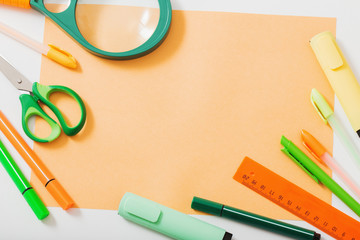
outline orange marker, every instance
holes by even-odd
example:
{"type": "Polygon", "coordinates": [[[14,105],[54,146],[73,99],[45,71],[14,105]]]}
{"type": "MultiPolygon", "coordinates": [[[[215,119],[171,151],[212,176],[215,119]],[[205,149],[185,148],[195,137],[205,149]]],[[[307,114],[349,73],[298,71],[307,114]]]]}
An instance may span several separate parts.
{"type": "Polygon", "coordinates": [[[346,183],[353,193],[360,199],[360,188],[356,183],[350,176],[340,165],[326,150],[321,143],[316,140],[311,134],[304,130],[302,130],[301,134],[303,142],[304,145],[307,149],[314,157],[325,165],[326,165],[331,168],[330,169],[334,171],[336,175],[342,179],[344,183],[346,183]]]}
{"type": "Polygon", "coordinates": [[[53,197],[64,210],[66,210],[73,206],[74,202],[66,192],[60,184],[46,167],[33,150],[29,147],[25,141],[16,130],[2,112],[0,110],[0,129],[6,137],[12,144],[29,166],[42,183],[53,197]]]}

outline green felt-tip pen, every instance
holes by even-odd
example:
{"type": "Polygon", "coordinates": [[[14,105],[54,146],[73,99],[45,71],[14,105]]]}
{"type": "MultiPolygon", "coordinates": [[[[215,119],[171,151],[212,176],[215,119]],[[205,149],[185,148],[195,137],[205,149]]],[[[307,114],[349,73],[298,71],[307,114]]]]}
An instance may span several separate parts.
{"type": "Polygon", "coordinates": [[[219,216],[230,219],[260,228],[292,238],[302,240],[319,240],[321,237],[321,235],[313,231],[293,225],[259,215],[228,206],[215,202],[197,197],[194,197],[192,203],[191,208],[214,215],[219,216]]]}
{"type": "Polygon", "coordinates": [[[302,151],[292,142],[286,138],[287,137],[282,136],[281,143],[285,148],[281,150],[306,171],[310,175],[311,175],[333,192],[337,197],[341,200],[352,210],[360,217],[360,204],[353,198],[327,174],[315,163],[302,151]]]}
{"type": "Polygon", "coordinates": [[[2,142],[0,140],[0,161],[19,190],[39,220],[46,218],[49,214],[48,210],[28,181],[23,174],[7,150],[2,142]]]}

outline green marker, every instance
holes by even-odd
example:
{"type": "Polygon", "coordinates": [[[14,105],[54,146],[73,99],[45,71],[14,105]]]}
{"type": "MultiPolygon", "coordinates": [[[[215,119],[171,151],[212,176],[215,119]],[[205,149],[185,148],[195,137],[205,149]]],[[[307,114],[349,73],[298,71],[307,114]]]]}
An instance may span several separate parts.
{"type": "Polygon", "coordinates": [[[49,214],[48,210],[28,181],[23,174],[7,150],[0,140],[0,161],[23,196],[39,220],[46,218],[49,214]]]}
{"type": "Polygon", "coordinates": [[[208,213],[216,216],[220,216],[257,227],[289,237],[294,239],[305,240],[319,240],[321,237],[321,235],[313,231],[276,220],[252,213],[238,209],[218,203],[204,199],[196,197],[194,197],[191,206],[193,209],[208,213]]]}
{"type": "Polygon", "coordinates": [[[322,183],[334,193],[341,200],[360,217],[360,204],[355,200],[342,188],[327,174],[318,166],[303,152],[293,143],[282,135],[281,143],[285,148],[281,150],[294,161],[299,163],[307,170],[309,174],[313,175],[316,179],[322,183]]]}

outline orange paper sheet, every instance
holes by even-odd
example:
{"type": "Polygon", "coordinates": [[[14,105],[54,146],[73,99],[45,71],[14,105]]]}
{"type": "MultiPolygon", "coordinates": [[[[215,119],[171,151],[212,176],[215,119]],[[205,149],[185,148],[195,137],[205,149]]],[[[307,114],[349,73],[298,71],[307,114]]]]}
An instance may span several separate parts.
{"type": "MultiPolygon", "coordinates": [[[[325,29],[335,33],[336,19],[328,18],[281,16],[215,12],[173,11],[173,21],[169,35],[162,45],[152,53],[144,57],[128,61],[114,61],[102,59],[87,52],[69,38],[50,21],[46,19],[44,42],[61,46],[75,56],[81,67],[75,72],[57,65],[46,58],[42,59],[41,84],[61,84],[72,88],[84,99],[88,112],[88,118],[84,130],[76,136],[70,137],[63,134],[55,142],[48,144],[35,144],[34,149],[76,202],[77,207],[96,209],[116,209],[124,193],[130,191],[186,213],[201,214],[190,209],[192,197],[198,196],[271,217],[285,219],[296,219],[294,216],[236,182],[232,178],[244,156],[249,156],[273,171],[329,203],[332,195],[324,186],[318,185],[285,155],[281,152],[280,138],[282,133],[301,146],[300,130],[304,128],[318,138],[328,149],[332,150],[332,131],[320,119],[310,103],[310,90],[315,87],[332,103],[334,95],[313,54],[308,42],[311,37],[325,29]]],[[[58,206],[36,178],[32,177],[31,181],[48,206],[58,206]]],[[[41,134],[43,126],[41,122],[36,122],[36,131],[41,134]]],[[[69,117],[77,113],[76,108],[70,108],[67,112],[69,117]]]]}

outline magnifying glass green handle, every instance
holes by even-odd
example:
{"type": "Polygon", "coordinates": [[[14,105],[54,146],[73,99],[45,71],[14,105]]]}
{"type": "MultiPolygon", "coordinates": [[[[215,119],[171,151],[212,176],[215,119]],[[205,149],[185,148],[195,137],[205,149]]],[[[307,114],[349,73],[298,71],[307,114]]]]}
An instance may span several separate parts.
{"type": "Polygon", "coordinates": [[[151,52],[157,48],[163,41],[167,35],[169,30],[172,16],[172,10],[170,0],[158,0],[160,12],[159,22],[154,32],[150,38],[144,43],[140,46],[134,49],[128,51],[122,52],[110,52],[102,50],[93,46],[84,38],[80,32],[76,22],[76,18],[75,14],[77,2],[79,0],[71,0],[69,6],[65,11],[58,13],[54,13],[47,10],[42,0],[30,0],[31,7],[37,10],[45,15],[51,19],[60,27],[64,30],[75,40],[79,43],[85,48],[92,53],[100,57],[116,60],[123,60],[137,58],[145,55],[151,52]]]}

